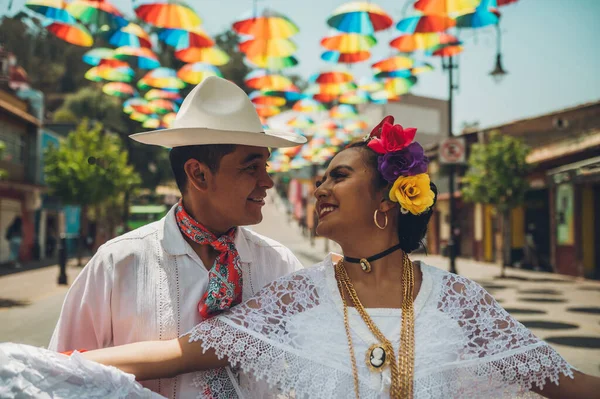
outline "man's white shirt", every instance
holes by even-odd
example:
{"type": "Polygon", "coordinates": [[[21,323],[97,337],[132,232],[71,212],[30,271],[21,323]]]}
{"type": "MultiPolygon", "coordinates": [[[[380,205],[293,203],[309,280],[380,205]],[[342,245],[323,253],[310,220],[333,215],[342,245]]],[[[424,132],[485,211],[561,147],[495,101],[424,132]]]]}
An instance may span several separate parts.
{"type": "MultiPolygon", "coordinates": [[[[175,206],[163,219],[116,238],[102,245],[74,282],[67,295],[48,349],[59,351],[78,349],[89,350],[149,340],[166,340],[176,338],[190,330],[202,320],[198,311],[198,304],[208,285],[208,270],[181,234],[175,220],[175,206]]],[[[243,272],[243,299],[248,299],[265,285],[282,276],[302,268],[301,264],[288,248],[273,240],[242,227],[237,229],[235,244],[241,260],[243,272]]],[[[174,378],[146,381],[143,385],[165,396],[184,399],[199,397],[198,389],[193,386],[194,372],[174,378]]]]}

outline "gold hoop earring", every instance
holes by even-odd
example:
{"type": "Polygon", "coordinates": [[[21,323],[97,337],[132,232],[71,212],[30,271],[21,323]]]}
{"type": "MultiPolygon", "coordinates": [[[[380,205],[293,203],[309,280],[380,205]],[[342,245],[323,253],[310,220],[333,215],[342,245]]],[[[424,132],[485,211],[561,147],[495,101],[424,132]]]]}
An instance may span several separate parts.
{"type": "Polygon", "coordinates": [[[379,211],[380,210],[375,210],[374,215],[374,222],[377,227],[382,230],[383,230],[387,227],[388,223],[388,217],[386,212],[383,212],[385,218],[385,222],[383,227],[379,225],[378,221],[377,220],[377,214],[379,211]]]}

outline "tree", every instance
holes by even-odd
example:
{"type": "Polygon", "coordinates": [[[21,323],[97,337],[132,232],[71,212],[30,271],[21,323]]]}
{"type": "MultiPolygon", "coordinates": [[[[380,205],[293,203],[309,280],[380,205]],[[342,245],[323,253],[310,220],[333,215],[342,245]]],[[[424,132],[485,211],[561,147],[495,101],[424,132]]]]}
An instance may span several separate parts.
{"type": "Polygon", "coordinates": [[[228,30],[216,36],[215,41],[216,45],[229,55],[230,59],[229,63],[221,67],[220,67],[223,77],[231,81],[249,93],[250,89],[245,85],[244,78],[252,70],[244,61],[244,54],[239,51],[240,36],[232,30],[228,30]]]}
{"type": "Polygon", "coordinates": [[[505,267],[510,261],[510,218],[511,210],[523,204],[528,186],[527,175],[531,166],[525,161],[530,149],[519,138],[493,133],[487,143],[474,144],[471,148],[471,152],[468,162],[468,169],[462,181],[462,194],[466,201],[493,205],[501,217],[501,233],[500,248],[502,248],[502,276],[505,276],[505,267]]]}
{"type": "MultiPolygon", "coordinates": [[[[85,118],[69,136],[61,142],[60,146],[47,148],[45,165],[46,181],[52,194],[59,198],[63,203],[81,206],[81,231],[80,240],[87,233],[88,223],[88,209],[93,206],[97,206],[140,184],[140,177],[128,163],[127,152],[122,150],[122,143],[119,137],[105,132],[102,123],[92,124],[85,118]]],[[[79,256],[81,264],[81,250],[79,256]]]]}

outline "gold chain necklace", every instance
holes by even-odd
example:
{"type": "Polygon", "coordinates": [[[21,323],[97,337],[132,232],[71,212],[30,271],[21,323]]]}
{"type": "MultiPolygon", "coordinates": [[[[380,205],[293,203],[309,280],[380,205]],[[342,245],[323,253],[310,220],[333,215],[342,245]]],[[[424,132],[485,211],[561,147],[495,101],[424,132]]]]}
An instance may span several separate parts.
{"type": "Polygon", "coordinates": [[[382,371],[388,364],[391,368],[392,380],[390,390],[390,398],[412,398],[413,390],[414,358],[414,309],[413,305],[414,273],[412,263],[404,253],[402,287],[403,295],[401,337],[399,356],[397,360],[391,343],[381,332],[372,320],[361,303],[345,268],[343,260],[339,261],[335,267],[336,281],[342,297],[345,329],[351,358],[356,399],[359,399],[359,386],[358,373],[349,325],[348,310],[344,292],[346,290],[355,308],[369,329],[381,343],[372,345],[367,352],[366,357],[367,366],[373,371],[382,371]]]}

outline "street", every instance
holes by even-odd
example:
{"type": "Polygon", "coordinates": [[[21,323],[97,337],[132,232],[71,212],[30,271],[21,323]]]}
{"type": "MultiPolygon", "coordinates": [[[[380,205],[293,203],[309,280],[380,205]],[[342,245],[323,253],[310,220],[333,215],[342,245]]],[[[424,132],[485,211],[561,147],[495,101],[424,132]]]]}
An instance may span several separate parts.
{"type": "MultiPolygon", "coordinates": [[[[574,366],[582,371],[600,377],[600,282],[572,278],[553,274],[510,269],[504,279],[498,278],[500,270],[493,265],[467,260],[459,259],[457,266],[459,273],[480,283],[514,316],[533,331],[538,336],[548,341],[574,366]]],[[[42,346],[47,345],[60,311],[61,303],[68,288],[55,285],[59,267],[49,267],[0,277],[0,341],[10,341],[42,346]]],[[[276,204],[269,202],[264,210],[264,220],[260,225],[251,227],[255,231],[273,238],[288,246],[307,267],[320,260],[326,255],[326,244],[324,239],[316,239],[314,248],[301,234],[294,222],[288,223],[287,218],[276,204]]],[[[447,260],[439,256],[412,256],[443,269],[447,269],[447,260]]],[[[69,282],[73,281],[79,270],[73,263],[68,267],[69,282]]],[[[337,245],[329,242],[329,251],[339,251],[337,245]]]]}

